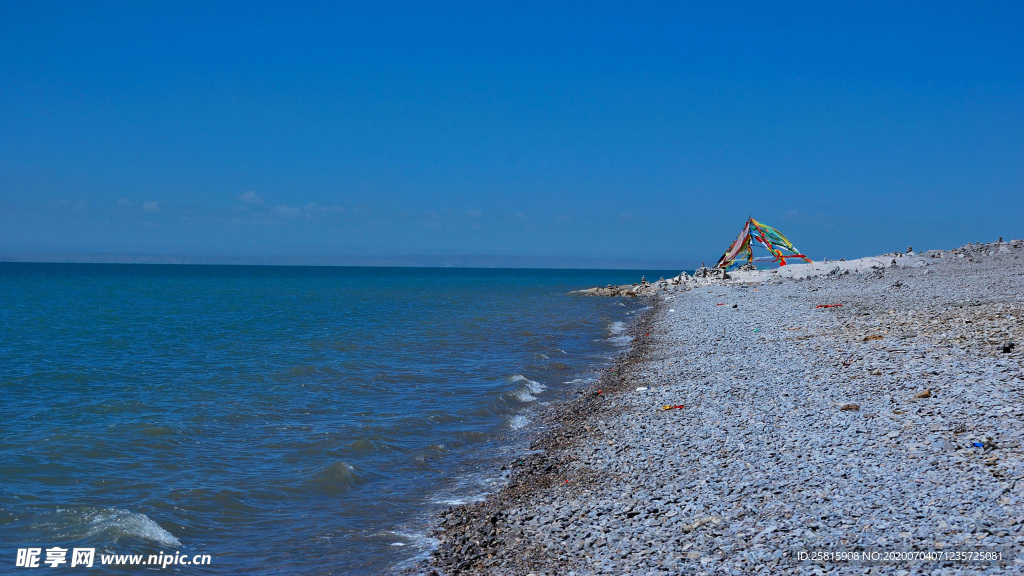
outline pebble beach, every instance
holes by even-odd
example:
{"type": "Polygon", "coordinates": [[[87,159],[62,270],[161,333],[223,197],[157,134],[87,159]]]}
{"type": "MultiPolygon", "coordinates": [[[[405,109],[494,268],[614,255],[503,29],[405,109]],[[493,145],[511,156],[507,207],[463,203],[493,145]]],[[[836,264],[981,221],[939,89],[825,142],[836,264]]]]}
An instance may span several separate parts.
{"type": "Polygon", "coordinates": [[[601,374],[596,384],[565,403],[549,407],[529,452],[505,465],[509,484],[483,502],[451,508],[437,521],[438,548],[415,572],[431,574],[1007,574],[1024,573],[1024,345],[1024,241],[999,242],[917,253],[910,251],[846,262],[825,262],[730,274],[728,278],[686,276],[614,289],[615,297],[647,297],[650,307],[631,327],[632,347],[601,374]]]}

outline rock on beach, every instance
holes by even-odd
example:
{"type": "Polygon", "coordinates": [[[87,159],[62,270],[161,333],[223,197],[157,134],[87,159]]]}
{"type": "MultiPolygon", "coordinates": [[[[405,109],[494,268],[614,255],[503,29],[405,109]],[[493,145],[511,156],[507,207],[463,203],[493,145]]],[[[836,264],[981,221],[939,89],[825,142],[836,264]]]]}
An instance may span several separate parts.
{"type": "Polygon", "coordinates": [[[632,327],[634,343],[595,384],[567,404],[552,408],[530,454],[509,463],[510,484],[483,502],[447,509],[437,527],[438,548],[416,573],[458,574],[1024,574],[1024,347],[1018,346],[1024,331],[1024,241],[968,245],[954,250],[894,254],[853,261],[790,265],[779,270],[730,272],[727,278],[686,276],[632,286],[595,289],[588,294],[650,297],[651,307],[632,327]],[[868,562],[813,559],[813,553],[940,553],[938,559],[868,562]],[[1000,560],[957,561],[950,552],[1001,553],[1000,560]]]}

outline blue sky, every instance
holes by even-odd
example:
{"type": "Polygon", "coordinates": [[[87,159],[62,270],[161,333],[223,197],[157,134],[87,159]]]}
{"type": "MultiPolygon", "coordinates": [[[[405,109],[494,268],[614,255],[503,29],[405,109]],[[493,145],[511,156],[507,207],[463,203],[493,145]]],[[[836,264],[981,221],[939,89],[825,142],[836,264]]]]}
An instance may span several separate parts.
{"type": "Polygon", "coordinates": [[[681,266],[718,259],[749,214],[784,231],[811,258],[858,257],[902,248],[951,248],[967,242],[1024,236],[1024,4],[856,3],[845,5],[750,3],[199,3],[5,2],[0,9],[0,254],[158,254],[257,257],[471,255],[609,262],[681,266]]]}

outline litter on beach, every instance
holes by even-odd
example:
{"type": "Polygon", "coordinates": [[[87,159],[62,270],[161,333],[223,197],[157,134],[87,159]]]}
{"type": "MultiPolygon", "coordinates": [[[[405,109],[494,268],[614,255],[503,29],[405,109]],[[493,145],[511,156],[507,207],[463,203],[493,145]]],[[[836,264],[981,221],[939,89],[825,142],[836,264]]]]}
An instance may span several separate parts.
{"type": "Polygon", "coordinates": [[[644,391],[648,390],[648,387],[638,387],[637,386],[636,391],[644,391]]]}
{"type": "Polygon", "coordinates": [[[683,409],[685,408],[685,405],[679,404],[681,405],[666,405],[662,407],[662,410],[666,410],[683,409]]]}
{"type": "Polygon", "coordinates": [[[823,304],[815,306],[815,308],[827,308],[838,307],[842,307],[842,304],[823,304]]]}

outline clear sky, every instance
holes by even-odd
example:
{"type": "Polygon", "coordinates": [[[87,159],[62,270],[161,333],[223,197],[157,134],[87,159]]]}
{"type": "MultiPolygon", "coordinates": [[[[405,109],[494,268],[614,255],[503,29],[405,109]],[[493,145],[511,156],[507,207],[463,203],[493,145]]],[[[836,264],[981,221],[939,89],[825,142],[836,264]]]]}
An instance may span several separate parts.
{"type": "Polygon", "coordinates": [[[1024,4],[1017,2],[753,3],[339,2],[5,2],[0,3],[0,255],[73,253],[328,256],[504,255],[690,266],[720,257],[749,214],[783,231],[811,258],[849,258],[907,248],[951,248],[967,242],[1024,237],[1024,4]]]}

